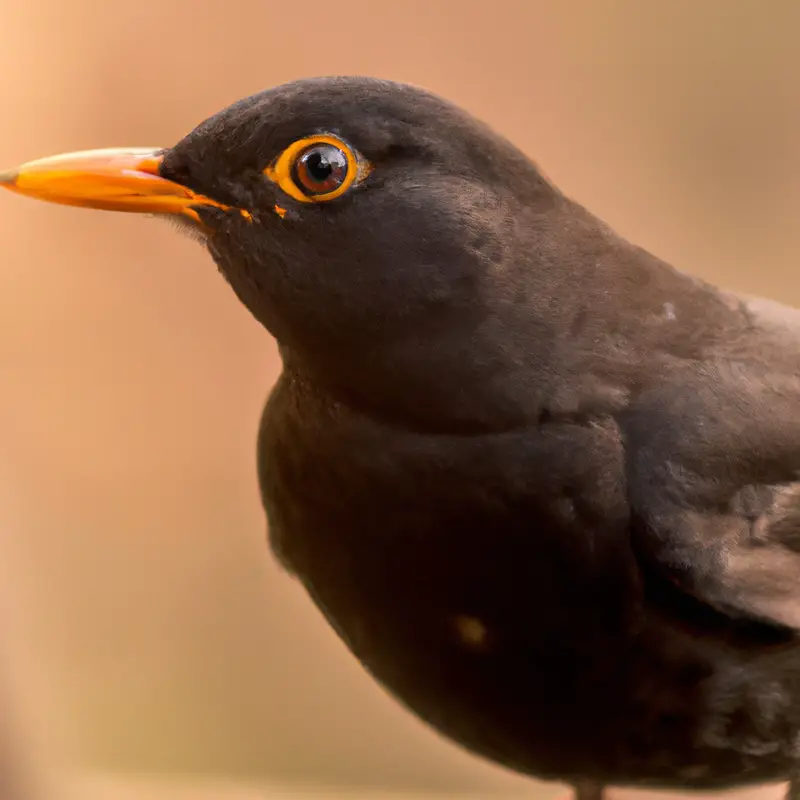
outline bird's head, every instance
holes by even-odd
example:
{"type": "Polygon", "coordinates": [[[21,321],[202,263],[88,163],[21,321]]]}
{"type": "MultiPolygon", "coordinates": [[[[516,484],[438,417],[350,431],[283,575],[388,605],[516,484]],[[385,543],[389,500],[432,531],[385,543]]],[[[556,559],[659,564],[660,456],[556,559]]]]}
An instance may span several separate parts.
{"type": "Polygon", "coordinates": [[[530,233],[548,229],[548,214],[563,198],[520,151],[465,112],[435,95],[406,85],[366,78],[326,78],[297,81],[241,100],[202,123],[175,146],[167,149],[113,149],[70,154],[33,162],[0,175],[2,186],[40,199],[85,207],[166,215],[180,220],[198,233],[239,298],[290,355],[355,387],[358,372],[374,372],[389,393],[395,375],[424,390],[425,380],[404,370],[406,361],[440,380],[486,379],[502,367],[503,358],[513,358],[515,342],[502,331],[514,327],[512,305],[527,298],[530,275],[548,247],[530,233]]]}

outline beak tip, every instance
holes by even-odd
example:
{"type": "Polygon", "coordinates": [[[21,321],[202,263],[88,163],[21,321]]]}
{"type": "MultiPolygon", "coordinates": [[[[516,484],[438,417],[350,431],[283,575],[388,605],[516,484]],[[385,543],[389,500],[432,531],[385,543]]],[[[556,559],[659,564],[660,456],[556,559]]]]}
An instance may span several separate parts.
{"type": "Polygon", "coordinates": [[[15,186],[19,173],[17,169],[0,170],[0,185],[9,188],[15,186]]]}

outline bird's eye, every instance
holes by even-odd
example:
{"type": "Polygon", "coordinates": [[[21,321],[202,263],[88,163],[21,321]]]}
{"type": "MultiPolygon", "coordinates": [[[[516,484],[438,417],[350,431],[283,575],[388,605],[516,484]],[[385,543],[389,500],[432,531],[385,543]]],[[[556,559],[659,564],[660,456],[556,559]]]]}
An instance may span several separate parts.
{"type": "Polygon", "coordinates": [[[346,154],[336,146],[330,144],[320,143],[309,146],[306,150],[302,151],[295,163],[294,172],[295,183],[307,194],[312,197],[329,193],[339,188],[347,178],[348,172],[348,162],[346,154]]]}
{"type": "Polygon", "coordinates": [[[366,161],[344,142],[334,136],[320,135],[298,140],[288,147],[265,171],[266,176],[278,185],[287,194],[300,202],[317,203],[331,200],[342,195],[355,183],[363,179],[370,169],[366,161]]]}

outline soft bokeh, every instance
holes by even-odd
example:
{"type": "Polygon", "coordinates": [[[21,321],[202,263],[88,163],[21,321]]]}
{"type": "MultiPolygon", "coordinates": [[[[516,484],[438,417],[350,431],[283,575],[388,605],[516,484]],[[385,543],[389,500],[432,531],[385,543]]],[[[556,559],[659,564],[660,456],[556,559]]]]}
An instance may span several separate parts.
{"type": "MultiPolygon", "coordinates": [[[[159,221],[38,204],[10,195],[0,197],[0,457],[4,636],[15,680],[13,691],[36,731],[36,750],[77,769],[221,776],[225,779],[443,791],[527,792],[529,783],[469,756],[433,734],[383,694],[340,645],[298,587],[278,570],[268,554],[254,471],[254,437],[260,409],[278,370],[274,344],[239,305],[202,249],[159,221]]],[[[206,0],[114,3],[97,0],[0,0],[0,160],[6,165],[66,150],[118,145],[169,145],[209,114],[244,95],[286,80],[318,74],[360,73],[418,83],[444,94],[491,122],[535,158],[553,180],[625,234],[680,267],[741,290],[800,303],[800,279],[794,271],[800,252],[800,5],[792,0],[506,1],[369,0],[316,4],[247,0],[226,4],[206,0]]]]}

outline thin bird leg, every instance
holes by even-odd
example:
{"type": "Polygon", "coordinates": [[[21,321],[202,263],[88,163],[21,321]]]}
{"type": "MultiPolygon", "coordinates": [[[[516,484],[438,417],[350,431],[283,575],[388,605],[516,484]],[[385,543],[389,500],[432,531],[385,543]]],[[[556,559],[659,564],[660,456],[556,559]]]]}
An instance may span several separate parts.
{"type": "Polygon", "coordinates": [[[790,778],[789,785],[785,796],[785,800],[800,800],[800,772],[793,772],[790,778]]]}
{"type": "MultiPolygon", "coordinates": [[[[576,783],[573,787],[575,800],[604,800],[604,789],[603,785],[587,781],[576,783]]],[[[797,797],[791,796],[791,800],[800,800],[800,794],[797,797]]]]}

